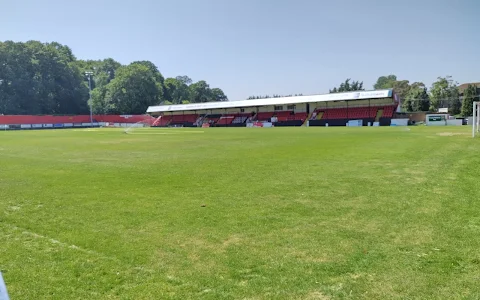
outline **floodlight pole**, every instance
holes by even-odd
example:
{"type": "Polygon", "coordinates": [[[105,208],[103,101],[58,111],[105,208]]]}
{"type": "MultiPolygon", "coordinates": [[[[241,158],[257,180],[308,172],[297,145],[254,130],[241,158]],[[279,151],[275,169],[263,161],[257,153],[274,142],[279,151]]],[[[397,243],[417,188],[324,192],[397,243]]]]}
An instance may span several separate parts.
{"type": "Polygon", "coordinates": [[[92,100],[91,96],[92,88],[91,83],[92,77],[94,73],[90,71],[85,72],[85,76],[86,75],[88,79],[89,89],[89,99],[90,115],[90,119],[91,127],[93,127],[93,119],[92,104],[92,100]]]}

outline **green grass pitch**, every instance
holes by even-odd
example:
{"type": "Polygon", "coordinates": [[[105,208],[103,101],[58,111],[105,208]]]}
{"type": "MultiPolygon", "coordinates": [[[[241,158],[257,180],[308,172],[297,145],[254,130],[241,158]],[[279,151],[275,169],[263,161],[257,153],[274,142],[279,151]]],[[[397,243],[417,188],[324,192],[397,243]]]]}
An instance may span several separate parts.
{"type": "Polygon", "coordinates": [[[329,128],[138,129],[126,134],[114,129],[0,132],[0,267],[12,299],[479,299],[480,292],[480,139],[471,139],[469,127],[443,127],[329,128]]]}

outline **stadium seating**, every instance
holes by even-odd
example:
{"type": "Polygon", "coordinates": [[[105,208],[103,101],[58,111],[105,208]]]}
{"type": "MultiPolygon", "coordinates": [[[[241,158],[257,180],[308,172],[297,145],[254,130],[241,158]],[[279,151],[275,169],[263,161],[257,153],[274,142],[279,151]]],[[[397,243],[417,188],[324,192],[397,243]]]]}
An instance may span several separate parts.
{"type": "Polygon", "coordinates": [[[278,111],[274,113],[276,117],[288,117],[294,113],[291,111],[278,111]]]}
{"type": "Polygon", "coordinates": [[[216,124],[219,125],[230,125],[233,121],[235,118],[235,116],[233,115],[224,115],[220,117],[220,118],[216,124]]]}
{"type": "Polygon", "coordinates": [[[196,122],[197,116],[196,114],[186,114],[184,115],[175,115],[171,116],[171,123],[169,124],[177,124],[192,123],[192,124],[196,122]]]}
{"type": "Polygon", "coordinates": [[[284,122],[289,121],[300,121],[304,122],[308,116],[307,112],[295,113],[292,111],[279,111],[275,112],[260,112],[256,115],[256,119],[259,121],[270,121],[272,117],[276,117],[277,121],[276,123],[284,122]]]}
{"type": "Polygon", "coordinates": [[[164,127],[168,126],[171,121],[171,116],[161,116],[156,120],[154,121],[152,126],[155,127],[164,127]]]}
{"type": "Polygon", "coordinates": [[[388,118],[393,118],[393,116],[396,110],[397,106],[391,105],[393,106],[385,106],[383,109],[383,117],[388,118]]]}
{"type": "Polygon", "coordinates": [[[270,121],[270,119],[274,116],[274,112],[259,112],[258,114],[257,112],[255,119],[259,121],[270,121]]]}
{"type": "Polygon", "coordinates": [[[385,106],[360,107],[340,108],[318,109],[316,111],[317,115],[321,115],[321,120],[349,119],[368,119],[375,118],[379,109],[384,109],[383,116],[384,117],[392,118],[394,114],[396,106],[385,106]]]}
{"type": "Polygon", "coordinates": [[[295,113],[291,119],[292,120],[297,120],[297,121],[299,120],[303,122],[307,119],[308,115],[308,113],[295,113]]]}
{"type": "Polygon", "coordinates": [[[194,114],[185,114],[183,115],[165,115],[159,118],[152,123],[153,128],[154,127],[163,127],[178,125],[189,127],[194,126],[194,125],[197,121],[198,115],[194,114]]]}
{"type": "Polygon", "coordinates": [[[238,114],[240,115],[236,115],[232,122],[232,124],[241,124],[245,123],[248,118],[251,115],[249,114],[238,114]]]}
{"type": "Polygon", "coordinates": [[[203,123],[210,123],[208,124],[213,125],[215,124],[219,121],[222,116],[221,114],[208,114],[210,115],[206,115],[203,121],[203,123]]]}
{"type": "MultiPolygon", "coordinates": [[[[252,115],[248,113],[239,113],[237,114],[227,114],[221,115],[218,119],[218,121],[215,121],[213,124],[220,127],[233,126],[238,127],[245,123],[247,119],[252,115]]],[[[210,119],[210,124],[212,124],[212,119],[213,121],[219,116],[214,116],[214,118],[213,119],[211,114],[208,118],[210,119]]]]}
{"type": "Polygon", "coordinates": [[[276,116],[277,122],[284,122],[289,120],[292,115],[292,111],[278,111],[274,113],[275,118],[276,116]]]}

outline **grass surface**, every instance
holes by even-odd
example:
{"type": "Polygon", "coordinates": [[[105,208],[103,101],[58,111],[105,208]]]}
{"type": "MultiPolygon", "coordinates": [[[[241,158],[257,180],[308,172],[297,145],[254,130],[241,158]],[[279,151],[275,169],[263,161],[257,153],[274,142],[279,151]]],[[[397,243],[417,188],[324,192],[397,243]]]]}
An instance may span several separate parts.
{"type": "Polygon", "coordinates": [[[468,128],[376,128],[362,128],[180,129],[136,130],[127,135],[117,130],[40,131],[0,132],[0,266],[12,299],[399,299],[480,299],[480,139],[471,139],[468,128]]]}

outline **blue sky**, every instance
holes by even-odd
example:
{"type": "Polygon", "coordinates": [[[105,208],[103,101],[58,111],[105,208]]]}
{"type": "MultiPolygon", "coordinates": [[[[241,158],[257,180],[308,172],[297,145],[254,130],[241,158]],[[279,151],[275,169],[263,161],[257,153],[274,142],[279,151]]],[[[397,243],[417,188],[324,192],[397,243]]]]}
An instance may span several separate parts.
{"type": "Polygon", "coordinates": [[[140,0],[133,1],[96,0],[0,0],[0,39],[17,41],[38,40],[43,42],[56,41],[70,46],[79,59],[99,59],[111,57],[125,64],[135,60],[150,60],[156,64],[165,77],[188,75],[194,80],[205,80],[213,87],[221,87],[231,100],[243,99],[250,95],[303,93],[307,94],[324,93],[347,78],[363,81],[368,90],[380,75],[396,74],[400,79],[425,82],[428,86],[439,76],[451,75],[459,83],[480,81],[480,0],[406,0],[402,1],[376,0],[365,1],[355,0],[324,1],[320,0],[140,0]]]}

